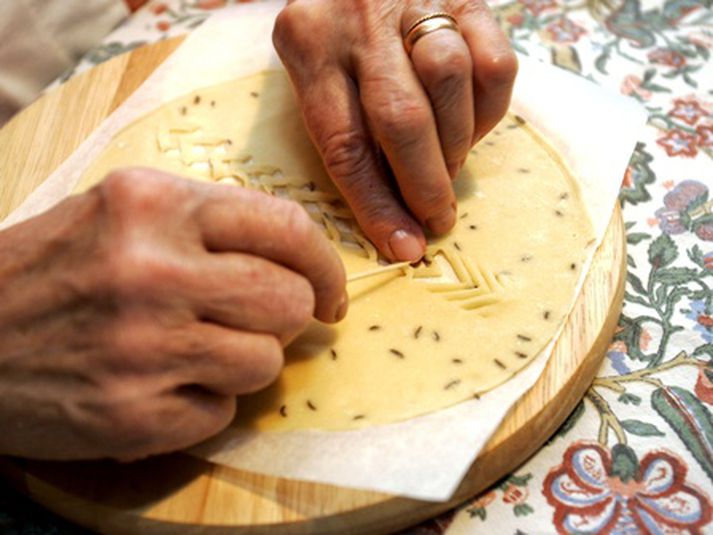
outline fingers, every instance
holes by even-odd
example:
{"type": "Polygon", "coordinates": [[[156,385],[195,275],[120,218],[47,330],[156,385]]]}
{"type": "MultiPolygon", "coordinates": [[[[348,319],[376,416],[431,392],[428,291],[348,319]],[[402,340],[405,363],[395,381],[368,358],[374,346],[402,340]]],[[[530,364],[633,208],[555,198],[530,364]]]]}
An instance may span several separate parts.
{"type": "Polygon", "coordinates": [[[473,2],[468,4],[458,19],[464,38],[469,48],[473,63],[475,103],[474,110],[475,124],[473,142],[477,142],[494,127],[507,111],[517,70],[517,58],[512,50],[508,39],[497,23],[484,2],[473,2]]]}
{"type": "Polygon", "coordinates": [[[377,155],[377,148],[364,122],[357,93],[352,81],[345,74],[336,72],[303,91],[301,97],[305,120],[312,137],[321,154],[329,174],[351,207],[361,228],[378,249],[390,260],[415,261],[421,258],[425,249],[425,238],[420,226],[407,211],[390,185],[384,168],[377,155]]]}
{"type": "Polygon", "coordinates": [[[443,155],[431,104],[399,42],[389,44],[393,50],[379,50],[379,56],[367,55],[358,59],[356,66],[361,100],[376,138],[383,149],[392,169],[405,202],[420,223],[436,234],[441,234],[450,230],[455,222],[456,214],[455,198],[443,155]]]}
{"type": "MultiPolygon", "coordinates": [[[[428,94],[436,120],[441,146],[450,177],[454,178],[462,166],[472,144],[474,133],[474,116],[473,83],[471,53],[462,36],[456,31],[445,29],[424,35],[414,45],[411,54],[411,60],[418,76],[428,94]]],[[[423,9],[409,9],[403,19],[402,31],[406,33],[415,20],[426,14],[423,9]]]]}
{"type": "Polygon", "coordinates": [[[110,445],[101,446],[105,449],[110,448],[109,456],[125,462],[135,461],[151,455],[171,452],[186,448],[213,436],[228,426],[235,416],[236,400],[231,396],[217,395],[196,385],[190,385],[166,392],[147,403],[142,399],[126,399],[105,417],[101,424],[106,428],[104,441],[110,445]]]}
{"type": "Polygon", "coordinates": [[[177,358],[182,358],[183,364],[175,378],[183,385],[197,384],[216,394],[230,396],[248,394],[264,388],[273,382],[278,376],[284,364],[282,346],[275,336],[233,330],[205,322],[199,322],[187,327],[184,333],[180,334],[170,351],[177,354],[177,358]]]}
{"type": "Polygon", "coordinates": [[[224,253],[220,255],[212,255],[197,266],[199,284],[187,291],[191,294],[190,299],[198,317],[233,329],[272,335],[286,347],[312,320],[315,298],[311,284],[305,277],[274,263],[258,257],[242,254],[224,253]]]}
{"type": "Polygon", "coordinates": [[[315,294],[315,317],[326,322],[339,321],[346,314],[347,302],[345,287],[346,281],[343,265],[333,247],[300,205],[250,190],[212,186],[213,195],[198,208],[195,215],[206,246],[212,252],[228,252],[239,251],[278,263],[300,274],[310,282],[315,294]]]}

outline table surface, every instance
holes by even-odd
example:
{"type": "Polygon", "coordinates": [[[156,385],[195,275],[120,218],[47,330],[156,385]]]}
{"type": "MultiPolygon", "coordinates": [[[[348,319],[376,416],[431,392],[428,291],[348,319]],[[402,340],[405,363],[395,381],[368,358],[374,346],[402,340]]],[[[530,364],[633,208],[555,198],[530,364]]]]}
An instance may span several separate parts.
{"type": "MultiPolygon", "coordinates": [[[[527,533],[574,532],[588,530],[642,532],[677,527],[691,531],[713,529],[709,522],[713,505],[713,269],[713,125],[713,10],[701,0],[628,0],[616,2],[553,0],[492,1],[491,6],[520,52],[561,66],[640,101],[648,110],[651,117],[623,178],[620,197],[628,227],[629,281],[618,332],[598,376],[585,398],[554,438],[523,466],[476,499],[410,531],[414,534],[527,533]]],[[[68,77],[114,55],[143,44],[188,31],[221,5],[239,1],[151,1],[87,56],[68,77]]],[[[79,529],[38,508],[6,488],[0,486],[0,531],[10,533],[82,533],[79,529]]]]}

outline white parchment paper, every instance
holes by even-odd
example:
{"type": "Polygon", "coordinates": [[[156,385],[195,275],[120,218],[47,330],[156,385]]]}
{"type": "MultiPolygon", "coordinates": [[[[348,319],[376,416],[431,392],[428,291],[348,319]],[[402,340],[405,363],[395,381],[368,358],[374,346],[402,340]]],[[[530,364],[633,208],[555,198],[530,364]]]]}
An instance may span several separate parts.
{"type": "MultiPolygon", "coordinates": [[[[469,467],[515,402],[530,389],[542,372],[551,353],[554,341],[520,373],[504,384],[481,397],[438,412],[399,423],[343,432],[308,431],[281,433],[257,433],[229,429],[209,441],[191,449],[190,453],[220,464],[276,476],[396,494],[424,500],[443,501],[452,495],[469,467]]],[[[191,91],[261,71],[281,67],[270,41],[273,20],[284,2],[270,2],[223,9],[187,38],[180,48],[77,149],[24,203],[1,224],[1,228],[40,213],[71,193],[83,172],[121,128],[164,103],[191,91]]],[[[591,83],[565,71],[521,58],[520,69],[511,107],[541,131],[564,158],[578,179],[600,243],[607,227],[627,162],[647,115],[633,100],[605,91],[591,83]]],[[[580,289],[586,274],[585,268],[579,284],[580,289]]]]}

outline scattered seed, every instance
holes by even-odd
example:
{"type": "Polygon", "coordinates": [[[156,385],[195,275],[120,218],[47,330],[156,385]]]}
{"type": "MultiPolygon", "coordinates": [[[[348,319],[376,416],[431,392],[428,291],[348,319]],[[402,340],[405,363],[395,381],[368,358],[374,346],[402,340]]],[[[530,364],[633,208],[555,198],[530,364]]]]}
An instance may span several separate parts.
{"type": "Polygon", "coordinates": [[[573,270],[575,270],[577,266],[576,263],[571,263],[570,265],[570,269],[573,270]]]}
{"type": "Polygon", "coordinates": [[[356,420],[360,420],[365,418],[365,415],[361,414],[357,415],[356,415],[351,419],[356,420]]]}
{"type": "Polygon", "coordinates": [[[451,381],[445,385],[444,390],[448,390],[456,386],[461,383],[460,379],[456,379],[451,381]]]}
{"type": "Polygon", "coordinates": [[[332,348],[330,348],[331,359],[333,360],[337,360],[338,356],[336,350],[332,348]]]}
{"type": "Polygon", "coordinates": [[[523,359],[528,358],[528,355],[522,352],[516,351],[515,350],[515,355],[519,358],[523,359]]]}
{"type": "Polygon", "coordinates": [[[564,215],[564,213],[560,210],[555,210],[555,215],[559,217],[563,217],[564,215]]]}
{"type": "Polygon", "coordinates": [[[226,139],[226,143],[229,145],[232,145],[233,143],[234,142],[230,139],[226,139]]]}
{"type": "Polygon", "coordinates": [[[287,417],[287,409],[286,405],[282,405],[279,410],[280,415],[283,417],[287,417]]]}
{"type": "Polygon", "coordinates": [[[493,359],[493,360],[496,365],[502,369],[507,369],[506,365],[502,363],[499,359],[493,359]]]}
{"type": "Polygon", "coordinates": [[[510,129],[514,129],[518,128],[518,125],[516,124],[510,124],[505,128],[510,129]]]}
{"type": "Polygon", "coordinates": [[[527,255],[523,255],[520,260],[524,263],[531,261],[533,257],[529,254],[525,254],[527,255]]]}
{"type": "Polygon", "coordinates": [[[437,342],[440,341],[441,338],[439,333],[437,331],[433,331],[432,335],[433,339],[437,342]]]}
{"type": "Polygon", "coordinates": [[[473,396],[474,399],[479,400],[481,396],[477,393],[474,393],[473,396]]]}
{"type": "Polygon", "coordinates": [[[404,354],[400,351],[396,349],[390,349],[389,352],[401,359],[404,359],[404,354]]]}
{"type": "Polygon", "coordinates": [[[253,91],[250,92],[251,97],[256,98],[260,95],[258,94],[260,93],[253,91]]]}
{"type": "Polygon", "coordinates": [[[464,219],[468,217],[469,214],[470,213],[466,212],[460,215],[460,219],[464,219]]]}
{"type": "Polygon", "coordinates": [[[423,328],[422,326],[418,326],[414,332],[414,335],[413,335],[415,339],[418,339],[421,333],[423,328]]]}
{"type": "Polygon", "coordinates": [[[520,340],[527,342],[533,341],[532,340],[532,338],[525,335],[519,334],[517,334],[517,338],[520,340]]]}
{"type": "Polygon", "coordinates": [[[372,325],[367,329],[370,331],[377,331],[381,329],[382,328],[378,325],[372,325]]]}
{"type": "Polygon", "coordinates": [[[458,358],[453,358],[452,361],[453,364],[461,364],[463,363],[462,359],[458,358]]]}
{"type": "Polygon", "coordinates": [[[201,97],[198,95],[196,95],[193,100],[193,104],[196,105],[198,105],[201,101],[201,97]]]}
{"type": "Polygon", "coordinates": [[[519,168],[518,171],[519,173],[524,174],[529,174],[530,172],[530,170],[526,168],[519,168]]]}
{"type": "Polygon", "coordinates": [[[307,407],[311,410],[313,411],[317,411],[317,409],[315,405],[309,400],[307,400],[306,403],[307,407]]]}
{"type": "Polygon", "coordinates": [[[490,141],[486,141],[485,144],[489,146],[494,146],[495,144],[495,143],[490,141]]]}
{"type": "Polygon", "coordinates": [[[425,256],[424,256],[422,260],[424,265],[427,267],[431,265],[432,264],[432,260],[429,258],[425,256]]]}
{"type": "Polygon", "coordinates": [[[473,224],[471,224],[470,226],[469,224],[469,229],[473,230],[477,230],[477,226],[473,224]]]}
{"type": "Polygon", "coordinates": [[[216,106],[216,102],[215,100],[211,100],[210,105],[211,107],[215,107],[216,106]]]}
{"type": "Polygon", "coordinates": [[[460,251],[462,250],[460,244],[458,242],[454,241],[453,244],[456,250],[460,251]]]}
{"type": "Polygon", "coordinates": [[[523,125],[526,124],[526,120],[522,117],[518,115],[515,115],[514,117],[516,121],[519,125],[523,125]]]}
{"type": "Polygon", "coordinates": [[[180,111],[181,115],[185,116],[187,114],[187,110],[186,106],[182,106],[180,109],[180,111]]]}
{"type": "Polygon", "coordinates": [[[568,192],[564,192],[559,196],[560,200],[565,200],[569,198],[569,194],[568,192]]]}
{"type": "Polygon", "coordinates": [[[550,318],[550,311],[545,311],[543,314],[544,319],[547,320],[550,318]]]}

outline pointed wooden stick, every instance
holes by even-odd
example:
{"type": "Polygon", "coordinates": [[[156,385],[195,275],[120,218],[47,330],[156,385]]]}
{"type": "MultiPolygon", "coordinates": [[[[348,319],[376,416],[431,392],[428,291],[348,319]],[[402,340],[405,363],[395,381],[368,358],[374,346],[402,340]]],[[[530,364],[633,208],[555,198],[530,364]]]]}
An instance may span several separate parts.
{"type": "Polygon", "coordinates": [[[400,270],[408,266],[410,266],[410,262],[401,262],[378,267],[374,269],[352,274],[347,277],[347,282],[351,282],[393,271],[400,270]]]}

